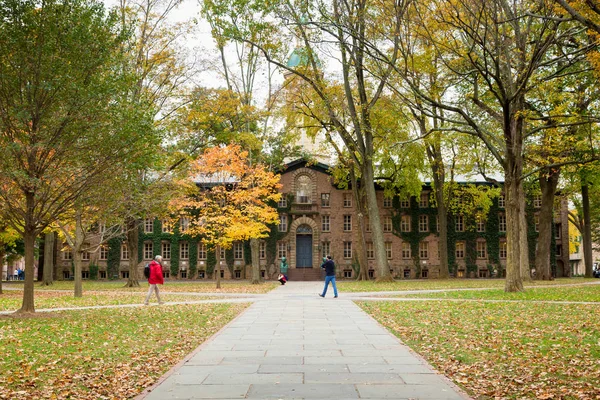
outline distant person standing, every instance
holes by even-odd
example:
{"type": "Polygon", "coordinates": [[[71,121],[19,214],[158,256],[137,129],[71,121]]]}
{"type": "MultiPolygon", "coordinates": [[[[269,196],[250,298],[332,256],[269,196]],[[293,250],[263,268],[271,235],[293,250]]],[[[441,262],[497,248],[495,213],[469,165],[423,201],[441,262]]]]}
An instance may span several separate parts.
{"type": "Polygon", "coordinates": [[[157,255],[153,261],[149,265],[150,270],[150,274],[148,279],[149,287],[148,293],[143,304],[148,306],[151,295],[154,290],[159,304],[163,304],[160,297],[159,291],[158,284],[164,284],[163,274],[162,269],[162,256],[157,255]]]}
{"type": "Polygon", "coordinates": [[[334,298],[337,298],[338,296],[335,277],[335,265],[330,255],[328,255],[326,261],[322,264],[322,268],[324,268],[326,272],[325,282],[324,287],[323,293],[318,295],[321,297],[325,297],[328,287],[328,286],[331,281],[334,292],[334,298]]]}

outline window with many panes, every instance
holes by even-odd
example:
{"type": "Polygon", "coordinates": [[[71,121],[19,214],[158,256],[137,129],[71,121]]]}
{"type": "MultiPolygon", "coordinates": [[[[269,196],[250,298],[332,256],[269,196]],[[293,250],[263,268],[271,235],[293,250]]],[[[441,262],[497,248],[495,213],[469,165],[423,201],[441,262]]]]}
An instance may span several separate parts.
{"type": "Polygon", "coordinates": [[[477,232],[485,232],[485,222],[483,218],[482,217],[478,217],[476,221],[476,228],[477,232]]]}
{"type": "Polygon", "coordinates": [[[351,231],[352,229],[352,216],[350,215],[344,215],[343,218],[343,230],[347,232],[351,231]]]}
{"type": "Polygon", "coordinates": [[[169,220],[165,220],[162,220],[162,232],[165,233],[172,233],[173,228],[172,226],[172,222],[169,220]]]}
{"type": "Polygon", "coordinates": [[[73,258],[72,254],[73,254],[71,250],[69,249],[65,249],[67,250],[63,250],[63,260],[72,260],[73,258]]]}
{"type": "Polygon", "coordinates": [[[506,219],[506,215],[503,213],[502,213],[498,215],[499,221],[499,231],[502,232],[506,232],[507,226],[506,219]]]}
{"type": "Polygon", "coordinates": [[[343,206],[346,207],[352,207],[352,194],[350,193],[344,193],[343,196],[343,206]]]}
{"type": "Polygon", "coordinates": [[[180,259],[183,260],[188,260],[189,258],[189,243],[187,242],[180,242],[180,259]]]}
{"type": "Polygon", "coordinates": [[[368,259],[374,259],[374,246],[373,242],[367,242],[366,245],[366,254],[368,259]]]}
{"type": "Polygon", "coordinates": [[[536,208],[540,208],[542,202],[541,195],[535,195],[533,201],[533,206],[536,208]]]}
{"type": "Polygon", "coordinates": [[[220,249],[220,260],[221,262],[225,262],[226,256],[225,250],[222,246],[220,249]]]}
{"type": "Polygon", "coordinates": [[[405,259],[410,259],[411,257],[411,247],[409,242],[402,242],[402,258],[405,259]]]}
{"type": "Polygon", "coordinates": [[[429,230],[429,222],[428,215],[419,215],[419,232],[428,232],[429,230]]]}
{"type": "Polygon", "coordinates": [[[343,243],[343,257],[348,259],[352,258],[352,242],[348,241],[343,243]]]}
{"type": "Polygon", "coordinates": [[[123,243],[121,247],[121,259],[124,260],[129,260],[129,251],[128,247],[126,243],[123,243]]]}
{"type": "Polygon", "coordinates": [[[262,241],[259,244],[259,258],[262,259],[266,259],[266,242],[262,241]]]}
{"type": "Polygon", "coordinates": [[[87,251],[83,251],[82,254],[82,260],[85,261],[89,261],[90,259],[90,253],[87,251]]]}
{"type": "Polygon", "coordinates": [[[383,206],[384,208],[388,208],[392,207],[392,198],[390,197],[385,196],[383,199],[383,206]]]}
{"type": "Polygon", "coordinates": [[[108,246],[104,245],[103,244],[100,248],[99,259],[102,260],[107,260],[108,256],[108,246]]]}
{"type": "Polygon", "coordinates": [[[428,242],[424,241],[423,241],[419,243],[419,255],[421,259],[427,259],[428,257],[428,248],[429,250],[428,242]]]}
{"type": "Polygon", "coordinates": [[[481,259],[483,259],[487,258],[487,245],[485,241],[478,241],[476,242],[477,250],[477,257],[481,259]]]}
{"type": "Polygon", "coordinates": [[[161,252],[162,257],[167,260],[169,260],[171,257],[171,243],[169,242],[162,242],[161,247],[162,247],[161,252]]]}
{"type": "Polygon", "coordinates": [[[280,200],[278,202],[278,207],[281,208],[286,208],[287,206],[287,198],[285,194],[282,194],[280,200]]]}
{"type": "Polygon", "coordinates": [[[505,208],[505,197],[504,195],[500,195],[498,199],[498,206],[501,208],[505,208]]]}
{"type": "Polygon", "coordinates": [[[144,259],[149,260],[153,258],[153,243],[151,242],[144,242],[144,259]]]}
{"type": "Polygon", "coordinates": [[[330,216],[328,215],[322,215],[321,218],[322,228],[321,228],[323,232],[329,232],[330,230],[330,216]]]}
{"type": "Polygon", "coordinates": [[[392,243],[390,242],[385,242],[385,247],[386,255],[387,259],[391,259],[392,257],[392,243]]]}
{"type": "Polygon", "coordinates": [[[205,244],[203,243],[198,243],[198,259],[201,260],[206,260],[207,258],[207,248],[205,244]]]}
{"type": "Polygon", "coordinates": [[[327,257],[325,256],[330,255],[330,243],[331,242],[325,241],[321,243],[321,256],[323,257],[327,257]]]}
{"type": "Polygon", "coordinates": [[[307,175],[301,175],[296,178],[296,199],[297,203],[302,204],[307,204],[311,203],[312,183],[312,179],[307,175]]]}
{"type": "Polygon", "coordinates": [[[147,233],[152,233],[153,231],[153,219],[149,218],[146,218],[144,222],[144,232],[147,233]]]}
{"type": "Polygon", "coordinates": [[[404,199],[400,201],[400,207],[403,208],[410,208],[410,199],[404,199]]]}
{"type": "Polygon", "coordinates": [[[411,216],[409,215],[402,215],[401,218],[401,232],[410,232],[411,230],[411,216]]]}
{"type": "Polygon", "coordinates": [[[283,214],[279,216],[279,223],[278,228],[279,232],[287,232],[287,215],[283,214]]]}
{"type": "Polygon", "coordinates": [[[425,208],[429,207],[429,193],[425,192],[424,192],[420,194],[419,207],[421,208],[425,208]]]}
{"type": "Polygon", "coordinates": [[[455,231],[458,232],[464,232],[464,219],[463,215],[458,215],[456,216],[455,227],[455,231]]]}
{"type": "Polygon", "coordinates": [[[286,242],[278,242],[278,258],[280,259],[284,257],[287,257],[287,251],[286,242]]]}
{"type": "Polygon", "coordinates": [[[541,217],[537,214],[535,214],[534,217],[534,226],[535,232],[539,232],[540,218],[541,217]]]}
{"type": "Polygon", "coordinates": [[[186,232],[189,228],[189,218],[187,217],[182,217],[180,220],[180,232],[186,232]]]}
{"type": "Polygon", "coordinates": [[[502,259],[506,259],[507,255],[507,243],[506,241],[502,241],[498,244],[500,244],[499,249],[499,257],[502,259]]]}
{"type": "Polygon", "coordinates": [[[330,193],[321,193],[321,206],[324,207],[330,207],[330,193]]]}
{"type": "Polygon", "coordinates": [[[383,230],[385,232],[392,232],[392,220],[391,216],[386,216],[384,217],[383,230]]]}
{"type": "Polygon", "coordinates": [[[241,242],[237,242],[233,244],[234,259],[237,260],[242,260],[243,258],[243,246],[241,242]]]}
{"type": "Polygon", "coordinates": [[[465,243],[463,242],[457,241],[456,244],[456,248],[455,255],[457,259],[463,259],[465,255],[465,243]]]}

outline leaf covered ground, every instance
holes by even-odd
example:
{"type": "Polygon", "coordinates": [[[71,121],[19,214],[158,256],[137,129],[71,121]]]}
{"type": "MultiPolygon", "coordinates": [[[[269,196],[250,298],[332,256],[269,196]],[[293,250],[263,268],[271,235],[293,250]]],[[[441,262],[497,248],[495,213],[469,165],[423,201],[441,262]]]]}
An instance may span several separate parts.
{"type": "Polygon", "coordinates": [[[408,345],[423,356],[437,369],[453,380],[476,399],[517,399],[526,398],[549,399],[600,399],[600,321],[597,305],[518,302],[495,303],[427,301],[406,303],[378,301],[374,302],[359,302],[360,306],[393,332],[408,345]]]}
{"type": "Polygon", "coordinates": [[[196,304],[153,307],[121,308],[63,312],[50,315],[44,313],[38,314],[38,318],[24,318],[4,317],[0,321],[0,399],[125,399],[134,396],[153,383],[170,368],[247,307],[247,304],[196,304]]]}

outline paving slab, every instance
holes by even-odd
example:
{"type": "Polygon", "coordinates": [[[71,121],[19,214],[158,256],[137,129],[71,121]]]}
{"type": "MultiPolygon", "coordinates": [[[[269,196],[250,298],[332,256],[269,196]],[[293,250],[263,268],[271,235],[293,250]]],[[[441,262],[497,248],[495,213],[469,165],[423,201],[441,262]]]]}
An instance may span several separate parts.
{"type": "Polygon", "coordinates": [[[357,306],[349,295],[346,299],[341,292],[339,298],[321,298],[316,295],[322,288],[322,282],[290,282],[265,295],[253,298],[253,304],[229,324],[199,347],[187,360],[171,370],[153,387],[147,390],[137,398],[154,400],[173,399],[360,399],[419,399],[438,400],[469,399],[466,395],[357,306]]]}

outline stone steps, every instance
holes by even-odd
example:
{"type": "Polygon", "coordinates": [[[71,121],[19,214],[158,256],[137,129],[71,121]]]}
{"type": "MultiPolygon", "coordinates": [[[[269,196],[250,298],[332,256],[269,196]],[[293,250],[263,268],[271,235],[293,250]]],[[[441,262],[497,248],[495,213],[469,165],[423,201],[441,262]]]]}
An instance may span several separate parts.
{"type": "Polygon", "coordinates": [[[287,274],[289,281],[319,281],[324,279],[324,270],[317,268],[299,268],[295,269],[289,269],[287,274]]]}

